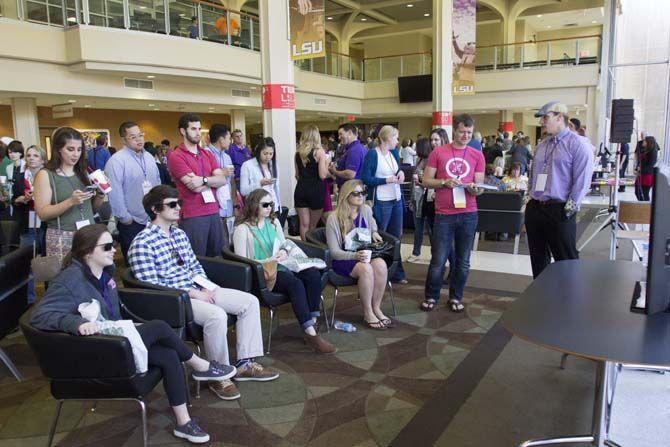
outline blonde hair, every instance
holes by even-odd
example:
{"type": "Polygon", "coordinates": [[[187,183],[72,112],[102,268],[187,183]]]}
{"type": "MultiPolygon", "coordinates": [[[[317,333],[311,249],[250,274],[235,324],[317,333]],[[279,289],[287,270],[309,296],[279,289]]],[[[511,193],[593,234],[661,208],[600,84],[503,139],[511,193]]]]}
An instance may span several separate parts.
{"type": "Polygon", "coordinates": [[[33,145],[29,147],[25,150],[26,157],[28,152],[31,149],[36,151],[40,157],[44,166],[48,161],[47,153],[46,152],[41,146],[37,145],[33,145]]]}
{"type": "Polygon", "coordinates": [[[304,127],[302,131],[297,151],[304,167],[307,165],[309,154],[321,147],[321,139],[318,127],[310,124],[304,127]]]}
{"type": "Polygon", "coordinates": [[[353,179],[345,182],[340,189],[337,207],[335,212],[339,225],[341,234],[343,238],[353,227],[353,220],[351,217],[351,206],[348,201],[349,195],[358,187],[364,190],[364,185],[362,181],[357,179],[353,179]]]}
{"type": "Polygon", "coordinates": [[[380,129],[378,134],[378,138],[380,142],[385,141],[389,141],[393,136],[397,136],[398,134],[398,129],[390,125],[385,125],[380,129]]]}

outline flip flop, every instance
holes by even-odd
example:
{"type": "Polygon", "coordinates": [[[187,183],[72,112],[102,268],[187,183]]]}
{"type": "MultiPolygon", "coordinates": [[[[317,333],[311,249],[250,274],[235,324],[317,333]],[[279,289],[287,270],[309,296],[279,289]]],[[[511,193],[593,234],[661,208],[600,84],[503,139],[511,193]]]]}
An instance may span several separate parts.
{"type": "Polygon", "coordinates": [[[456,313],[460,313],[464,312],[465,308],[465,306],[458,300],[452,299],[448,301],[449,308],[452,312],[456,313]]]}
{"type": "Polygon", "coordinates": [[[427,312],[433,311],[437,304],[437,301],[433,299],[426,299],[419,306],[420,310],[427,312]]]}
{"type": "Polygon", "coordinates": [[[370,329],[377,330],[386,330],[387,328],[381,320],[379,320],[375,322],[369,322],[364,320],[366,324],[370,329]]]}

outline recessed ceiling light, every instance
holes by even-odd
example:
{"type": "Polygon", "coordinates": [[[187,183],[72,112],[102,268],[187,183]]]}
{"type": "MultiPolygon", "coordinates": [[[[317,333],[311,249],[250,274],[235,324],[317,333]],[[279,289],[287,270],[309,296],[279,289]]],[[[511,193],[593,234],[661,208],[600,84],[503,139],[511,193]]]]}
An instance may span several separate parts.
{"type": "Polygon", "coordinates": [[[488,113],[486,112],[488,111],[484,110],[480,113],[488,113]]]}
{"type": "Polygon", "coordinates": [[[334,17],[331,16],[327,17],[327,20],[333,20],[333,18],[334,17]]]}
{"type": "Polygon", "coordinates": [[[178,15],[180,16],[178,17],[185,17],[186,14],[182,13],[178,15]]]}
{"type": "Polygon", "coordinates": [[[155,111],[159,111],[161,109],[157,108],[152,109],[155,111]]]}
{"type": "Polygon", "coordinates": [[[363,17],[362,19],[361,17],[361,21],[367,21],[367,18],[363,17]]]}
{"type": "Polygon", "coordinates": [[[424,17],[429,17],[430,15],[430,13],[424,13],[424,17]]]}
{"type": "Polygon", "coordinates": [[[553,27],[551,25],[547,25],[548,30],[549,29],[553,27]]]}
{"type": "Polygon", "coordinates": [[[139,9],[144,10],[148,7],[145,6],[140,6],[139,9]]]}
{"type": "Polygon", "coordinates": [[[155,104],[148,104],[148,107],[155,107],[155,104]]]}
{"type": "Polygon", "coordinates": [[[69,99],[68,102],[71,103],[76,103],[77,101],[73,99],[69,99]]]}
{"type": "Polygon", "coordinates": [[[154,79],[155,77],[155,75],[147,75],[147,78],[150,79],[154,79]]]}
{"type": "Polygon", "coordinates": [[[411,8],[415,5],[411,4],[407,4],[406,6],[407,8],[411,8]]]}
{"type": "Polygon", "coordinates": [[[69,17],[68,16],[67,21],[71,23],[76,23],[77,19],[74,17],[69,17]]]}
{"type": "Polygon", "coordinates": [[[595,20],[594,20],[590,23],[595,24],[598,22],[595,20]]]}
{"type": "Polygon", "coordinates": [[[542,14],[539,14],[535,17],[540,18],[542,17],[542,14]]]}
{"type": "Polygon", "coordinates": [[[250,88],[251,90],[255,90],[258,88],[254,86],[251,86],[250,88]]]}
{"type": "Polygon", "coordinates": [[[90,108],[92,106],[88,104],[83,107],[87,108],[90,108]]]}

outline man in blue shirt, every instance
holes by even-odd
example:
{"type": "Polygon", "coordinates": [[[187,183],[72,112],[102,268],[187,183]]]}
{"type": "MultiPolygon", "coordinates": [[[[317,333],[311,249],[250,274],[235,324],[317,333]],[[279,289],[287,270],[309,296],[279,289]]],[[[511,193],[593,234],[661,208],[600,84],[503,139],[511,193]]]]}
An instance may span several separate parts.
{"type": "Polygon", "coordinates": [[[219,204],[219,215],[222,219],[224,234],[224,240],[226,244],[230,244],[235,217],[234,214],[234,207],[236,195],[236,186],[234,178],[234,166],[231,158],[227,152],[231,144],[231,132],[227,125],[219,124],[215,124],[210,127],[209,135],[210,139],[210,143],[207,148],[214,156],[217,162],[219,168],[223,170],[227,180],[226,184],[216,189],[216,197],[219,204]]]}
{"type": "Polygon", "coordinates": [[[107,150],[108,141],[107,137],[103,135],[96,137],[96,147],[92,149],[88,152],[87,158],[89,167],[94,171],[99,169],[104,171],[107,161],[110,159],[111,155],[108,149],[107,150]]]}
{"type": "Polygon", "coordinates": [[[109,197],[112,213],[116,218],[122,253],[127,265],[128,263],[127,253],[132,241],[138,233],[144,229],[149,219],[144,209],[142,202],[144,195],[152,188],[161,184],[160,175],[154,157],[144,150],[144,134],[135,122],[123,122],[118,130],[124,146],[110,158],[105,168],[105,173],[109,180],[112,187],[109,197]]]}
{"type": "Polygon", "coordinates": [[[482,150],[482,146],[481,139],[482,141],[482,136],[480,132],[474,132],[473,137],[467,145],[468,146],[473,148],[481,152],[482,150]]]}
{"type": "Polygon", "coordinates": [[[241,166],[245,162],[253,157],[251,150],[244,144],[244,139],[242,131],[239,129],[235,129],[232,134],[233,143],[229,147],[228,153],[234,165],[234,175],[235,181],[239,183],[241,166]]]}
{"type": "Polygon", "coordinates": [[[358,129],[352,123],[346,123],[339,126],[338,133],[341,144],[345,146],[345,151],[338,161],[337,166],[331,163],[330,171],[336,178],[338,186],[351,179],[360,179],[364,160],[367,150],[358,139],[358,129]]]}

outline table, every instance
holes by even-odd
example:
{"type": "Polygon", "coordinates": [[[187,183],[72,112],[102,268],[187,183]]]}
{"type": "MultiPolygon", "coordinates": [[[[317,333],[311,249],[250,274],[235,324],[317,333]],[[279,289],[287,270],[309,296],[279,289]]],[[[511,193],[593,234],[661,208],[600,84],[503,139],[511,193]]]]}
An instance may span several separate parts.
{"type": "Polygon", "coordinates": [[[629,312],[635,282],[645,278],[645,268],[642,264],[625,261],[572,260],[552,263],[528,288],[501,318],[501,324],[511,333],[532,343],[561,352],[597,361],[596,383],[592,429],[590,434],[532,440],[521,443],[520,447],[570,443],[586,443],[599,447],[618,445],[609,440],[609,425],[617,371],[622,363],[654,366],[661,365],[670,365],[670,313],[663,313],[650,316],[629,312]]]}

